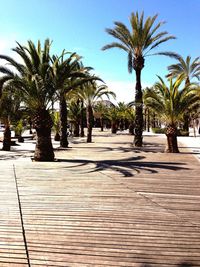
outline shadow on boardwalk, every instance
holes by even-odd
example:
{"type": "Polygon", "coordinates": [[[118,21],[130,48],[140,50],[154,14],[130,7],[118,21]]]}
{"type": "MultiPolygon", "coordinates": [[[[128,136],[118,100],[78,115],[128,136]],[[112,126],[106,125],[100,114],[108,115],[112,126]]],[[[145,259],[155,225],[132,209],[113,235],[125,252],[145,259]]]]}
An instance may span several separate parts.
{"type": "MultiPolygon", "coordinates": [[[[195,265],[190,264],[192,263],[187,262],[183,262],[179,264],[178,263],[177,267],[192,267],[195,265]]],[[[140,267],[155,267],[152,265],[148,264],[144,264],[140,267]]]]}
{"type": "Polygon", "coordinates": [[[83,159],[60,159],[57,161],[62,162],[66,162],[71,163],[75,166],[67,166],[62,168],[65,168],[80,167],[88,165],[90,167],[92,163],[92,168],[87,168],[89,169],[85,172],[97,172],[106,170],[111,171],[118,172],[125,177],[133,177],[135,172],[136,173],[140,173],[142,171],[146,171],[150,173],[158,173],[159,168],[160,169],[176,171],[181,170],[189,170],[189,168],[184,167],[185,165],[184,163],[176,162],[170,163],[172,162],[156,162],[144,161],[145,158],[144,156],[135,156],[137,157],[132,157],[124,159],[104,160],[95,161],[83,159]]]}

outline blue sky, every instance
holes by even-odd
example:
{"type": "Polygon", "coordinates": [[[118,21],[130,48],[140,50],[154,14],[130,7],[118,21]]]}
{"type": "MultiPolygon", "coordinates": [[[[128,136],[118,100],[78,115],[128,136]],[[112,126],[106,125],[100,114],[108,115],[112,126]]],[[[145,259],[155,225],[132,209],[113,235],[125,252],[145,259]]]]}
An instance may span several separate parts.
{"type": "MultiPolygon", "coordinates": [[[[161,0],[16,0],[0,0],[0,54],[11,54],[10,49],[15,46],[15,40],[25,45],[28,38],[36,42],[39,38],[42,42],[47,38],[53,39],[52,48],[52,53],[60,54],[63,49],[80,54],[83,58],[84,64],[94,68],[96,73],[107,83],[109,87],[117,93],[117,100],[127,102],[133,100],[135,79],[134,72],[131,76],[127,70],[127,56],[124,52],[117,49],[113,49],[102,52],[101,47],[108,43],[112,42],[114,39],[105,32],[105,28],[113,28],[113,21],[120,21],[129,26],[129,17],[132,12],[144,10],[146,16],[152,16],[157,13],[159,14],[157,21],[166,21],[166,24],[160,30],[166,30],[171,34],[176,36],[177,40],[171,40],[165,44],[163,44],[154,52],[163,51],[172,51],[177,52],[183,56],[191,55],[194,58],[200,55],[200,0],[169,0],[165,1],[161,0]]],[[[165,57],[157,56],[146,58],[144,70],[142,72],[142,83],[143,87],[152,85],[156,80],[156,75],[164,76],[167,71],[167,66],[173,63],[174,61],[165,57]]]]}

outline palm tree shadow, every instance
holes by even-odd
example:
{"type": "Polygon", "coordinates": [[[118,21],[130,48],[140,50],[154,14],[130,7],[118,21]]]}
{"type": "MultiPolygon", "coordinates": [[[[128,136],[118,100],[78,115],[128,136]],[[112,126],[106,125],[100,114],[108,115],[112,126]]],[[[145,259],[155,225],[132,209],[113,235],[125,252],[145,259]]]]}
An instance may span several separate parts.
{"type": "Polygon", "coordinates": [[[110,171],[118,173],[125,177],[133,177],[136,173],[140,173],[141,171],[145,171],[153,174],[154,173],[158,173],[161,169],[168,170],[176,171],[183,170],[188,170],[188,168],[184,167],[185,163],[173,162],[174,163],[166,162],[156,162],[144,161],[145,157],[143,156],[136,156],[134,157],[126,158],[115,160],[101,160],[97,161],[82,159],[68,159],[70,160],[63,159],[59,159],[56,161],[62,162],[66,162],[71,163],[70,166],[66,166],[62,168],[66,168],[79,167],[88,166],[87,170],[84,170],[85,173],[91,173],[103,171],[110,171]]]}
{"type": "MultiPolygon", "coordinates": [[[[177,267],[193,267],[193,265],[191,263],[187,262],[182,262],[178,264],[177,267]]],[[[141,265],[141,267],[155,267],[153,265],[149,264],[145,264],[141,265]]]]}

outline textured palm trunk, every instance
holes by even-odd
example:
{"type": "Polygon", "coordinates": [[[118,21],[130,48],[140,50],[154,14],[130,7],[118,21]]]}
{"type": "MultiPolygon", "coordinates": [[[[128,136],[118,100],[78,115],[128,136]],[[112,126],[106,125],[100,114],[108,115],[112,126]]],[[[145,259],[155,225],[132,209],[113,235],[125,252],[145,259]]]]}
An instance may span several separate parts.
{"type": "Polygon", "coordinates": [[[35,151],[34,156],[34,160],[37,161],[54,161],[54,153],[51,138],[51,129],[53,125],[53,122],[50,115],[48,111],[44,109],[38,111],[33,119],[33,123],[36,130],[36,134],[37,134],[35,151]]]}
{"type": "Polygon", "coordinates": [[[105,130],[103,128],[103,117],[100,117],[100,121],[101,131],[105,130]]]}
{"type": "Polygon", "coordinates": [[[56,132],[56,133],[54,137],[55,142],[56,141],[60,141],[60,136],[59,132],[56,132]]]}
{"type": "Polygon", "coordinates": [[[148,108],[147,111],[147,132],[150,132],[150,113],[148,108]]]}
{"type": "Polygon", "coordinates": [[[190,117],[188,113],[186,113],[183,118],[184,119],[183,130],[188,133],[187,136],[189,136],[189,117],[190,117]]]}
{"type": "Polygon", "coordinates": [[[67,106],[66,101],[64,95],[61,95],[60,100],[60,122],[61,130],[60,128],[61,133],[60,140],[60,146],[64,148],[67,148],[68,147],[68,143],[67,126],[67,106]]]}
{"type": "Polygon", "coordinates": [[[112,121],[111,124],[111,133],[116,134],[117,132],[117,123],[114,121],[112,121]]]}
{"type": "Polygon", "coordinates": [[[130,135],[134,135],[134,122],[130,122],[128,129],[129,129],[129,133],[130,135]]]}
{"type": "Polygon", "coordinates": [[[89,104],[86,110],[87,118],[87,143],[93,142],[92,141],[92,135],[93,119],[93,111],[91,106],[89,104]]]}
{"type": "Polygon", "coordinates": [[[29,127],[29,134],[30,134],[34,133],[32,131],[32,122],[31,118],[28,119],[29,127]]]}
{"type": "Polygon", "coordinates": [[[4,131],[3,144],[2,150],[6,151],[10,151],[11,145],[11,132],[9,124],[8,126],[7,124],[4,131]]]}
{"type": "Polygon", "coordinates": [[[167,145],[166,152],[169,153],[179,153],[178,145],[177,140],[177,128],[175,126],[171,125],[169,125],[166,130],[167,141],[167,145]]]}
{"type": "Polygon", "coordinates": [[[81,137],[84,137],[84,104],[82,99],[81,104],[81,117],[80,122],[81,134],[80,132],[81,137]]]}
{"type": "Polygon", "coordinates": [[[141,67],[135,69],[136,74],[136,78],[135,97],[135,101],[136,105],[135,114],[135,128],[134,145],[137,147],[141,147],[143,144],[142,138],[143,128],[143,101],[142,97],[141,78],[141,67]]]}
{"type": "Polygon", "coordinates": [[[75,137],[79,137],[79,121],[77,121],[76,123],[75,121],[74,128],[74,135],[75,137]]]}

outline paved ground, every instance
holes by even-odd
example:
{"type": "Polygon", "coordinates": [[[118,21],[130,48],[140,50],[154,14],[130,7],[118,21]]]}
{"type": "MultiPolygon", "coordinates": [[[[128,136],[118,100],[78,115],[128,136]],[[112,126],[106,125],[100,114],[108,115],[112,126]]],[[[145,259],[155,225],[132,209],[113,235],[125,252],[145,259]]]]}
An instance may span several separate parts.
{"type": "Polygon", "coordinates": [[[164,154],[165,138],[152,135],[144,136],[144,147],[140,149],[132,148],[132,136],[122,134],[114,135],[98,132],[94,139],[94,143],[86,144],[84,139],[73,139],[70,144],[70,148],[66,150],[55,150],[57,162],[47,163],[31,162],[29,157],[32,153],[34,146],[31,141],[9,153],[0,152],[0,165],[1,169],[0,178],[0,266],[75,266],[79,267],[94,266],[144,266],[200,266],[200,200],[199,161],[194,157],[197,151],[189,151],[184,144],[180,144],[181,154],[164,154]]]}

